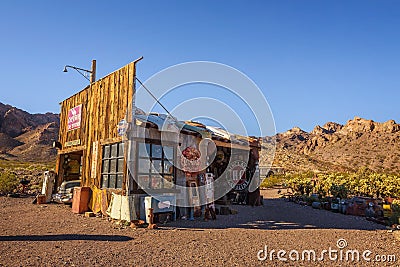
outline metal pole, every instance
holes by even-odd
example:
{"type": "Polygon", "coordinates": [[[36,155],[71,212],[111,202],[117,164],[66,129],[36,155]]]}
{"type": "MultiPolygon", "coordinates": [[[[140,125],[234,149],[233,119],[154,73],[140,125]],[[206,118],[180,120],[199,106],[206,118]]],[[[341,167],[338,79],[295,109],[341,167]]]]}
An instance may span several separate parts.
{"type": "Polygon", "coordinates": [[[92,64],[90,78],[90,83],[94,83],[96,80],[96,60],[92,60],[92,64]]]}

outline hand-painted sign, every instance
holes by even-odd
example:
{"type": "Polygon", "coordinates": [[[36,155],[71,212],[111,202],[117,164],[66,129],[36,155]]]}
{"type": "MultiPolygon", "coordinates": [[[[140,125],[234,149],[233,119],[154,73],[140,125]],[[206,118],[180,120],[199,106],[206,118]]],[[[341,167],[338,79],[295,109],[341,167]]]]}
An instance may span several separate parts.
{"type": "Polygon", "coordinates": [[[82,106],[82,104],[73,108],[68,111],[68,120],[67,129],[68,131],[80,128],[81,124],[82,106]]]}

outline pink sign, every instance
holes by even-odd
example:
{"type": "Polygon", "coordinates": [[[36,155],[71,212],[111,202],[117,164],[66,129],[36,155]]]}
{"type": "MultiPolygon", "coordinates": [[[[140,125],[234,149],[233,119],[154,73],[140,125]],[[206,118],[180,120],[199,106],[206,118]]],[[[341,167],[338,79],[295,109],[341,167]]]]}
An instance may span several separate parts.
{"type": "Polygon", "coordinates": [[[68,111],[68,124],[67,129],[68,131],[80,128],[81,122],[81,118],[82,104],[73,108],[68,111]]]}

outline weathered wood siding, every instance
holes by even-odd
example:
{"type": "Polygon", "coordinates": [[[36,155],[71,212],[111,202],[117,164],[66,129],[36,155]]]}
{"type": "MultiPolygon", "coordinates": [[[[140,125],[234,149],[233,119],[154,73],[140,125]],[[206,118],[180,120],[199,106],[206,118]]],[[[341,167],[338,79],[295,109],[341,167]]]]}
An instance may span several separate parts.
{"type": "MultiPolygon", "coordinates": [[[[135,75],[135,63],[133,62],[97,81],[81,91],[65,100],[61,104],[59,143],[64,147],[59,151],[59,155],[75,151],[83,150],[82,175],[82,185],[88,186],[93,185],[100,186],[101,174],[102,145],[121,141],[122,140],[118,133],[117,128],[118,122],[131,114],[126,112],[132,110],[132,98],[134,93],[135,75]],[[81,128],[69,131],[67,130],[68,122],[68,111],[82,103],[82,107],[81,128]],[[96,176],[92,178],[91,176],[93,156],[93,142],[99,142],[96,171],[96,176]],[[67,142],[80,140],[80,144],[66,147],[67,142]]],[[[60,169],[60,156],[58,156],[57,169],[60,169]]]]}

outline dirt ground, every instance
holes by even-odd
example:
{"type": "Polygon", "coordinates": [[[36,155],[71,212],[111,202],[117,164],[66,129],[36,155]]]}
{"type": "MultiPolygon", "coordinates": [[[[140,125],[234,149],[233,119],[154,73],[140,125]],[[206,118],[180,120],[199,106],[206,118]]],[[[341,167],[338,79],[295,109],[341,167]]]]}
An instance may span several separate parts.
{"type": "Polygon", "coordinates": [[[89,218],[72,213],[70,206],[57,204],[34,205],[31,198],[14,198],[0,197],[0,266],[173,266],[311,266],[355,266],[400,266],[400,242],[396,231],[389,231],[383,226],[367,221],[363,218],[338,214],[322,210],[317,210],[280,199],[275,199],[276,191],[261,191],[265,197],[264,206],[256,207],[235,205],[231,207],[239,212],[235,215],[219,215],[216,221],[206,221],[201,220],[187,221],[182,220],[168,223],[155,230],[124,228],[104,218],[89,218]],[[346,260],[345,256],[348,250],[358,250],[361,261],[346,260]],[[316,260],[308,261],[307,255],[301,260],[303,250],[312,250],[316,252],[316,260]],[[372,253],[366,256],[371,262],[364,260],[361,253],[369,249],[372,253]],[[276,255],[280,249],[287,253],[280,256],[288,261],[279,260],[276,255]],[[388,255],[395,255],[397,261],[388,262],[388,255]],[[275,250],[273,259],[268,258],[272,250],[275,250]],[[323,255],[323,250],[332,251],[330,261],[328,251],[323,255]],[[378,262],[375,260],[385,258],[386,262],[378,262]],[[265,247],[268,257],[263,259],[265,247]],[[300,253],[297,261],[296,252],[300,253]]]}

